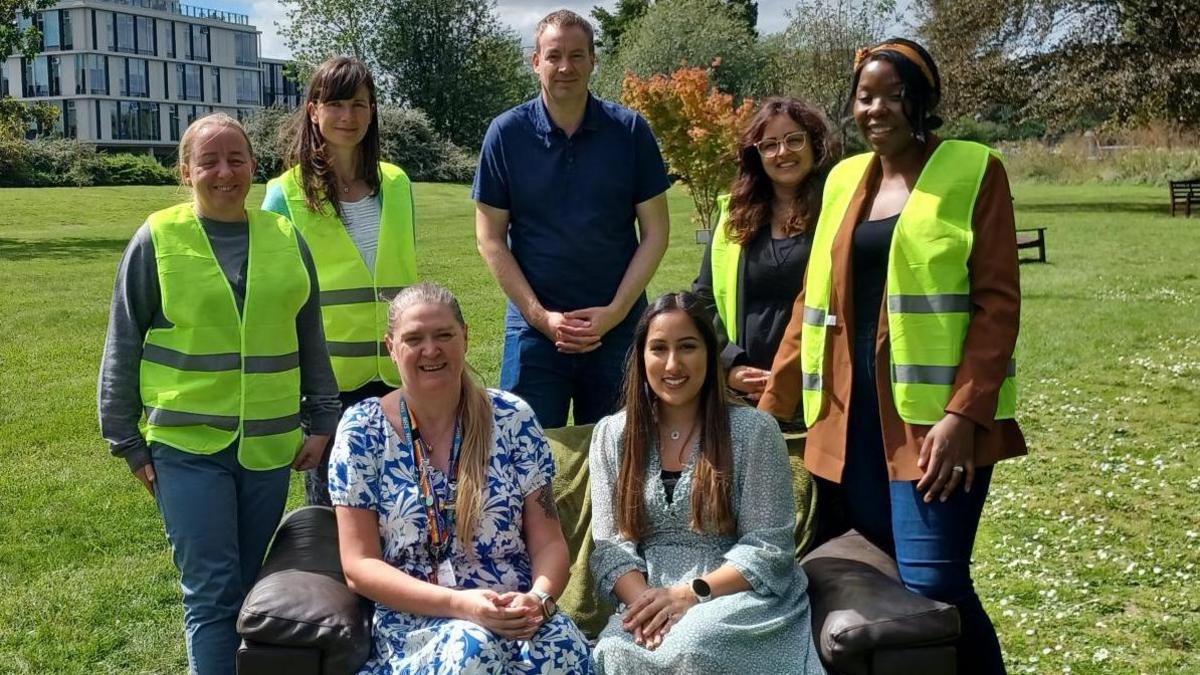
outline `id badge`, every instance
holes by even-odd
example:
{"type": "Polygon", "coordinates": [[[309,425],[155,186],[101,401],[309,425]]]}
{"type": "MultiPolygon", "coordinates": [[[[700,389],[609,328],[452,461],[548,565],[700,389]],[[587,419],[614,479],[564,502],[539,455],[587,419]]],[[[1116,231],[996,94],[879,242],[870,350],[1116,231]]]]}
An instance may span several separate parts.
{"type": "Polygon", "coordinates": [[[453,566],[451,560],[447,559],[440,562],[437,569],[437,582],[439,586],[450,588],[456,588],[457,582],[453,566]]]}

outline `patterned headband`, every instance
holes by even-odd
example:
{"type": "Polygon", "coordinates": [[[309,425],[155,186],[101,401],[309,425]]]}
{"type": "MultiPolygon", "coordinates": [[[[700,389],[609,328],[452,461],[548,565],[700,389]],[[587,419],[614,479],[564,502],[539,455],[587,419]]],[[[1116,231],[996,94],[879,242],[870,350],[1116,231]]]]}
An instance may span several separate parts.
{"type": "Polygon", "coordinates": [[[925,59],[920,55],[918,51],[907,45],[896,43],[883,43],[874,47],[860,49],[856,52],[853,72],[857,73],[870,56],[883,51],[892,51],[898,53],[917,66],[921,71],[932,89],[936,89],[936,84],[931,69],[925,59]]]}

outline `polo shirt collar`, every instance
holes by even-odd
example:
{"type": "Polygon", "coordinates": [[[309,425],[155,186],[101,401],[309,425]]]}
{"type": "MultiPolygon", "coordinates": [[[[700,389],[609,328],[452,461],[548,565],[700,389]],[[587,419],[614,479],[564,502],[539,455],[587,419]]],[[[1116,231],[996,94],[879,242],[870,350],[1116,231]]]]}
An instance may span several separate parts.
{"type": "MultiPolygon", "coordinates": [[[[550,116],[543,96],[539,92],[533,111],[533,122],[538,133],[543,136],[549,136],[557,127],[550,116]]],[[[603,113],[600,102],[589,92],[584,117],[580,128],[593,131],[599,128],[599,119],[603,113]]]]}

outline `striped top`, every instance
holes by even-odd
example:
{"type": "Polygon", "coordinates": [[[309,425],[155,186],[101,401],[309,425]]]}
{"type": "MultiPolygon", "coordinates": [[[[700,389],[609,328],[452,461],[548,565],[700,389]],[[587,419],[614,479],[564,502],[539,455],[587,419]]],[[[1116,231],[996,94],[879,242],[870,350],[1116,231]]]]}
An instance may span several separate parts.
{"type": "Polygon", "coordinates": [[[340,209],[342,213],[342,220],[351,239],[360,253],[368,269],[374,272],[381,222],[381,200],[379,194],[374,194],[355,202],[340,201],[340,209]]]}

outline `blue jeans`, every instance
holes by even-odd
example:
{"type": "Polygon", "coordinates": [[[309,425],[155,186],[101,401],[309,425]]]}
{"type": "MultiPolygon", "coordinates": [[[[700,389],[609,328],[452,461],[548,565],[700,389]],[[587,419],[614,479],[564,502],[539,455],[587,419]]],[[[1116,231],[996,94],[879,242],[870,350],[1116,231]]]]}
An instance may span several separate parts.
{"type": "Polygon", "coordinates": [[[854,367],[846,458],[841,484],[817,478],[818,500],[817,544],[852,528],[895,557],[902,581],[909,590],[930,598],[957,606],[963,631],[957,644],[958,674],[992,674],[1005,672],[1000,646],[993,626],[974,589],[970,573],[970,562],[974,541],[992,475],[992,467],[977,468],[970,494],[958,489],[945,501],[923,502],[924,493],[916,491],[917,481],[889,481],[875,383],[875,326],[863,327],[855,341],[854,367]]]}
{"type": "Polygon", "coordinates": [[[284,510],[288,492],[290,467],[264,471],[250,471],[238,463],[236,443],[213,455],[197,455],[156,443],[151,445],[152,462],[156,474],[155,495],[173,551],[173,560],[181,574],[189,668],[192,675],[232,675],[235,671],[235,656],[240,640],[234,625],[243,600],[257,577],[265,552],[284,510]]]}
{"type": "Polygon", "coordinates": [[[586,354],[566,354],[558,351],[553,342],[527,323],[510,303],[506,323],[506,333],[501,371],[501,388],[516,394],[530,404],[543,428],[558,428],[567,424],[569,410],[573,401],[573,422],[577,425],[592,423],[622,407],[621,393],[626,367],[626,361],[636,323],[645,307],[645,300],[639,302],[621,324],[602,337],[602,346],[586,354]]]}

